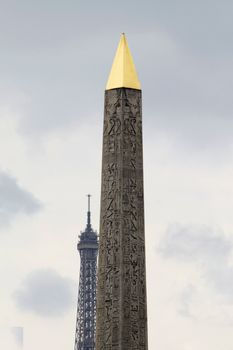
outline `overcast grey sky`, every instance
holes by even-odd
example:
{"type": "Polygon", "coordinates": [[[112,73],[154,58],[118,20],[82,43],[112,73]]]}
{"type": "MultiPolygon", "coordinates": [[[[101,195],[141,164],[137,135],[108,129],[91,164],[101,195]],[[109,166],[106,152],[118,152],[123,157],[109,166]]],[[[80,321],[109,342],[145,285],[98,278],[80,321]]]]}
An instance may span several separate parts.
{"type": "Polygon", "coordinates": [[[59,350],[73,348],[74,338],[79,267],[79,259],[76,247],[79,231],[84,228],[86,217],[86,193],[92,193],[92,215],[94,228],[98,229],[99,213],[101,155],[104,89],[121,32],[125,32],[134,58],[143,91],[144,157],[146,222],[149,337],[150,349],[171,350],[233,350],[233,302],[233,214],[233,143],[232,139],[233,123],[233,71],[232,67],[233,57],[233,2],[225,0],[129,1],[104,1],[42,0],[0,1],[0,229],[1,279],[0,298],[1,308],[0,325],[18,332],[7,331],[2,338],[5,350],[12,350],[12,344],[26,350],[54,349],[59,350]]]}

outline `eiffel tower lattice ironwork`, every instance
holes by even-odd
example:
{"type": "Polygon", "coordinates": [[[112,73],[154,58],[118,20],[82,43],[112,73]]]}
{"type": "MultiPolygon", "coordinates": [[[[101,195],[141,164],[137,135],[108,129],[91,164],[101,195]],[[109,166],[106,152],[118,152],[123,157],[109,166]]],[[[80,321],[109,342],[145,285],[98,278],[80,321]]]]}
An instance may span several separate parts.
{"type": "Polygon", "coordinates": [[[98,244],[98,237],[96,232],[92,229],[91,222],[90,199],[90,195],[88,195],[88,201],[87,224],[85,230],[80,234],[77,246],[80,256],[80,266],[79,287],[78,296],[77,319],[76,324],[75,345],[74,350],[95,350],[96,317],[96,284],[97,266],[98,244]]]}

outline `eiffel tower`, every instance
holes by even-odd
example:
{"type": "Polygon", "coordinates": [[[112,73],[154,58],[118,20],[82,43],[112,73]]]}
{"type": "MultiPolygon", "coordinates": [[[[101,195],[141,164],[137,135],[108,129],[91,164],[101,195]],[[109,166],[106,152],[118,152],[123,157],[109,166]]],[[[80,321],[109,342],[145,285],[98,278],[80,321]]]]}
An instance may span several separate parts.
{"type": "Polygon", "coordinates": [[[92,229],[91,222],[90,199],[90,195],[88,195],[88,200],[87,223],[86,227],[79,237],[79,241],[77,245],[81,260],[80,264],[79,287],[78,296],[77,319],[76,324],[75,345],[74,350],[95,350],[96,317],[96,278],[98,246],[98,240],[97,233],[92,229]]]}

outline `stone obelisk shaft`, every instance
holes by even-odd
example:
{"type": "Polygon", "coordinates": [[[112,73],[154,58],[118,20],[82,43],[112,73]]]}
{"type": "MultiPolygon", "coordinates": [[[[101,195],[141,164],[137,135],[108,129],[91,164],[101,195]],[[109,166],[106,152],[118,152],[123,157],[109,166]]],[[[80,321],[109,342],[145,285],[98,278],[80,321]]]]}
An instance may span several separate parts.
{"type": "Polygon", "coordinates": [[[106,91],[105,98],[105,111],[103,149],[101,206],[100,239],[98,275],[97,310],[97,327],[96,350],[134,350],[138,349],[143,350],[147,349],[147,323],[146,300],[145,257],[144,226],[143,176],[142,141],[141,103],[141,91],[124,88],[120,88],[106,91]]]}
{"type": "MultiPolygon", "coordinates": [[[[124,87],[114,88],[115,81],[107,83],[110,89],[105,91],[105,103],[102,164],[101,212],[100,221],[99,253],[98,270],[97,301],[97,321],[96,350],[147,350],[147,324],[145,258],[144,220],[143,175],[142,124],[141,90],[137,89],[124,87]]],[[[123,45],[124,53],[124,60],[127,61],[127,43],[124,36],[119,43],[123,45]]],[[[131,75],[129,80],[133,81],[131,75]]]]}

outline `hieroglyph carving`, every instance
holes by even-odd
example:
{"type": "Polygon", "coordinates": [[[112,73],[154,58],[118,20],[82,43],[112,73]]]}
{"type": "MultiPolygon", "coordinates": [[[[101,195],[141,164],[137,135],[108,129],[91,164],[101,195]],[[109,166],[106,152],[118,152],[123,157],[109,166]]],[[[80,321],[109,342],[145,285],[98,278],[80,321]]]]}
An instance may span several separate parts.
{"type": "Polygon", "coordinates": [[[97,325],[96,350],[147,350],[147,321],[146,298],[145,253],[144,230],[143,169],[142,140],[141,99],[141,91],[127,88],[112,89],[105,92],[105,107],[103,145],[102,174],[101,207],[98,272],[97,307],[97,325]]]}

